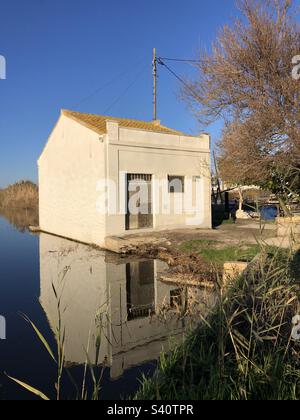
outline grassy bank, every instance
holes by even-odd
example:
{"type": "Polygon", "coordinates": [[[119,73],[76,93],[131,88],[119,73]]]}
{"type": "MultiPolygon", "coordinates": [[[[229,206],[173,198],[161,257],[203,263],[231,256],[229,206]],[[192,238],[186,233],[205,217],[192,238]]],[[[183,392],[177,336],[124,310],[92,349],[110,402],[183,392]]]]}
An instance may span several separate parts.
{"type": "Polygon", "coordinates": [[[38,209],[38,187],[33,183],[29,181],[21,181],[4,189],[0,189],[0,208],[7,209],[38,209]]]}
{"type": "Polygon", "coordinates": [[[257,243],[257,245],[246,244],[232,245],[229,246],[224,244],[217,241],[209,240],[193,240],[184,242],[181,246],[180,251],[188,254],[192,253],[200,255],[204,261],[208,263],[212,263],[218,265],[222,267],[226,261],[241,261],[250,262],[260,251],[260,247],[257,243]]]}
{"type": "Polygon", "coordinates": [[[276,254],[263,253],[248,271],[237,280],[236,284],[230,287],[224,296],[220,293],[219,302],[214,311],[202,324],[198,329],[187,336],[183,344],[177,346],[169,353],[161,356],[158,370],[152,379],[143,382],[136,399],[159,400],[291,400],[300,398],[300,342],[292,339],[292,321],[296,314],[300,314],[299,300],[300,276],[299,272],[300,262],[299,254],[278,251],[276,254]]]}

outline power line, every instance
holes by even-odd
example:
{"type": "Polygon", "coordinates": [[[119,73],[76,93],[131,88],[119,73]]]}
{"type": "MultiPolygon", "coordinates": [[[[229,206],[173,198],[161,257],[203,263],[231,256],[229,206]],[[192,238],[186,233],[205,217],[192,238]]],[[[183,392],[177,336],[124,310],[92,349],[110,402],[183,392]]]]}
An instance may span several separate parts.
{"type": "MultiPolygon", "coordinates": [[[[198,99],[198,94],[191,88],[189,84],[184,81],[182,77],[181,77],[165,63],[165,61],[186,63],[187,64],[193,64],[200,63],[200,60],[187,59],[173,58],[163,57],[156,58],[157,65],[158,64],[164,67],[178,80],[184,85],[186,89],[190,91],[193,96],[198,99]]],[[[87,101],[105,89],[110,86],[123,77],[142,62],[142,61],[146,60],[144,56],[142,59],[122,72],[121,72],[115,76],[105,84],[94,90],[91,94],[84,97],[78,102],[71,107],[73,108],[77,108],[83,103],[87,101]]],[[[133,82],[119,95],[105,111],[104,114],[107,114],[126,94],[137,81],[147,66],[147,64],[137,75],[133,82]]]]}
{"type": "Polygon", "coordinates": [[[148,66],[148,62],[137,75],[135,79],[133,81],[121,94],[116,100],[114,100],[112,104],[104,111],[104,115],[105,115],[123,98],[126,94],[135,84],[148,66]]]}
{"type": "Polygon", "coordinates": [[[169,61],[177,62],[188,63],[192,63],[196,64],[197,62],[198,64],[202,61],[199,60],[189,59],[183,59],[171,58],[159,57],[160,60],[169,61]]]}
{"type": "Polygon", "coordinates": [[[140,60],[133,66],[132,65],[128,68],[122,72],[121,72],[108,81],[107,83],[99,87],[90,94],[81,99],[81,100],[72,106],[73,109],[77,108],[83,103],[87,101],[105,89],[110,86],[123,77],[131,71],[133,67],[137,66],[142,62],[145,60],[145,56],[140,60]]]}
{"type": "Polygon", "coordinates": [[[194,97],[195,98],[199,100],[200,99],[197,93],[193,90],[189,84],[185,82],[183,78],[181,77],[174,71],[165,63],[164,62],[162,58],[158,58],[157,60],[158,64],[164,67],[178,80],[185,86],[185,88],[189,90],[194,97]]]}

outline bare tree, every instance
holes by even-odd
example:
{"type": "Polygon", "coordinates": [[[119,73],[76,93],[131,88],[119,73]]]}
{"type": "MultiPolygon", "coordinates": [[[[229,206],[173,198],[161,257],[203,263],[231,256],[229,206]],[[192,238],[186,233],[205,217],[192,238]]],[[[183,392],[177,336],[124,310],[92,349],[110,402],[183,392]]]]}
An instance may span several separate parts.
{"type": "Polygon", "coordinates": [[[208,123],[221,118],[225,121],[222,138],[218,145],[219,162],[222,175],[225,181],[240,184],[271,185],[275,178],[280,182],[280,177],[274,178],[274,172],[286,174],[286,168],[298,168],[300,159],[300,81],[292,78],[292,63],[293,57],[300,54],[300,30],[295,18],[292,0],[243,0],[239,5],[245,19],[237,20],[230,26],[225,26],[220,33],[210,53],[201,54],[197,78],[187,82],[183,94],[200,122],[208,123]]]}

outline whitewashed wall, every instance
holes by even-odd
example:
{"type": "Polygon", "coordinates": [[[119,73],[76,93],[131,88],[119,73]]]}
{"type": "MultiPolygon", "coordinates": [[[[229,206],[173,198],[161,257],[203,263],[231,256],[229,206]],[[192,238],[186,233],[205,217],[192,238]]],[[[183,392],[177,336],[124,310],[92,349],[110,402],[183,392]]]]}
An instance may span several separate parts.
{"type": "MultiPolygon", "coordinates": [[[[203,183],[203,191],[201,211],[201,221],[193,226],[188,224],[193,217],[199,216],[198,212],[191,214],[184,213],[179,215],[172,211],[172,202],[176,195],[170,195],[171,203],[171,214],[165,214],[161,205],[154,217],[154,229],[160,230],[165,229],[192,227],[212,228],[211,211],[210,139],[208,135],[203,135],[198,138],[152,133],[145,131],[121,128],[117,129],[118,124],[111,121],[108,125],[108,160],[107,165],[109,177],[119,185],[119,172],[150,174],[157,180],[166,180],[169,175],[181,175],[191,179],[195,176],[201,176],[203,183]]],[[[107,235],[117,235],[125,231],[125,216],[122,214],[117,216],[109,215],[107,222],[107,235]]]]}
{"type": "MultiPolygon", "coordinates": [[[[210,139],[208,135],[202,135],[198,138],[175,135],[161,134],[126,128],[120,128],[117,122],[107,122],[107,134],[103,137],[62,114],[39,160],[40,212],[40,226],[42,231],[83,242],[101,246],[105,246],[105,237],[125,234],[125,212],[107,216],[96,211],[100,193],[97,190],[97,181],[107,179],[114,181],[119,192],[119,172],[152,174],[155,180],[167,179],[168,175],[181,175],[190,178],[201,175],[203,185],[200,221],[194,225],[189,224],[192,218],[199,215],[199,211],[192,214],[175,214],[172,202],[170,214],[164,214],[164,210],[161,206],[154,217],[154,230],[190,227],[211,228],[211,190],[210,167],[210,139]]],[[[125,184],[120,186],[124,195],[117,196],[117,210],[124,208],[125,194],[125,184]]],[[[154,191],[154,200],[157,201],[158,197],[154,191]]],[[[172,195],[171,200],[176,199],[176,195],[172,195]]]]}
{"type": "Polygon", "coordinates": [[[98,197],[97,186],[97,180],[105,178],[105,146],[99,139],[99,135],[62,115],[57,124],[39,161],[40,212],[40,227],[43,231],[87,243],[102,245],[105,235],[105,217],[97,212],[96,205],[98,197]]]}

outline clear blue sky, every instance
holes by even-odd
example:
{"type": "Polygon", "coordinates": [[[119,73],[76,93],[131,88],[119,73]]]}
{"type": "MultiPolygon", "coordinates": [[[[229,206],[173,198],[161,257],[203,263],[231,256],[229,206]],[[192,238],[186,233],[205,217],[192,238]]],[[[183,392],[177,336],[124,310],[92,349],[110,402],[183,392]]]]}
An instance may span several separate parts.
{"type": "MultiPolygon", "coordinates": [[[[230,21],[236,13],[234,0],[81,0],[1,0],[0,55],[5,55],[7,62],[7,81],[0,80],[0,188],[21,179],[37,180],[36,161],[59,114],[61,108],[76,109],[80,111],[149,120],[152,118],[152,79],[151,70],[152,48],[156,47],[160,56],[195,58],[199,47],[209,47],[219,28],[230,21]],[[98,89],[114,79],[114,83],[92,95],[98,89]],[[116,101],[136,79],[136,82],[117,103],[116,101]]],[[[177,97],[179,82],[160,68],[159,87],[159,117],[164,124],[186,132],[197,133],[201,129],[177,97]]],[[[177,73],[184,75],[192,71],[188,66],[180,64],[171,65],[177,73]]],[[[219,136],[220,126],[209,128],[214,140],[219,136]]]]}

